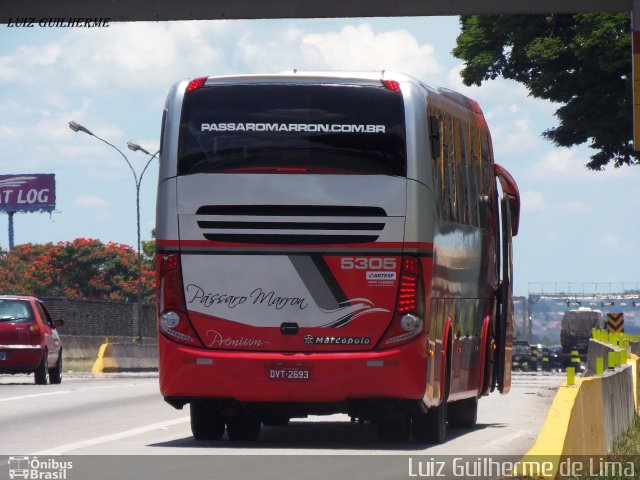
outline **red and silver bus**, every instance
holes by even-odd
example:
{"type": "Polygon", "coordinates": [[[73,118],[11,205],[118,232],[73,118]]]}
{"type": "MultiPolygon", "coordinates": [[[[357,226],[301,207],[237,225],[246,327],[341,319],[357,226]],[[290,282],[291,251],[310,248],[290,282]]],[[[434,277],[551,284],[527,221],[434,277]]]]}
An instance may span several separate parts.
{"type": "Polygon", "coordinates": [[[506,170],[494,163],[488,126],[477,103],[454,91],[429,87],[403,73],[323,73],[294,71],[289,74],[207,77],[175,83],[168,96],[163,115],[157,212],[157,258],[160,391],[168,403],[178,409],[190,403],[192,433],[196,439],[220,439],[226,431],[231,440],[256,440],[262,425],[285,425],[293,418],[341,412],[375,425],[382,441],[443,442],[448,426],[472,426],[476,421],[478,399],[496,388],[503,393],[509,391],[513,318],[511,275],[511,246],[518,229],[519,197],[517,185],[506,170]]]}

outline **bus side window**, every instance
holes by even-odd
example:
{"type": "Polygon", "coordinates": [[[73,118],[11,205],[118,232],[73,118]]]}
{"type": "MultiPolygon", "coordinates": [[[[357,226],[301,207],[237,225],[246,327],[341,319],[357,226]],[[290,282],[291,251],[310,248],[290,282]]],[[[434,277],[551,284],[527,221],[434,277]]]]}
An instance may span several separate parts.
{"type": "Polygon", "coordinates": [[[480,156],[479,147],[478,129],[474,124],[470,124],[468,129],[470,154],[468,161],[469,197],[471,221],[470,224],[477,227],[480,226],[479,217],[479,208],[480,186],[481,177],[479,174],[479,160],[480,156]]]}
{"type": "Polygon", "coordinates": [[[468,220],[466,186],[466,142],[463,133],[463,124],[457,117],[454,121],[454,127],[456,147],[456,156],[455,160],[456,166],[456,201],[457,205],[458,223],[467,224],[468,220]]]}
{"type": "Polygon", "coordinates": [[[431,151],[431,155],[433,160],[433,183],[438,205],[437,206],[441,218],[446,218],[445,213],[445,202],[446,204],[445,190],[444,149],[444,136],[442,133],[442,113],[431,108],[429,112],[429,132],[428,132],[431,151]]]}
{"type": "Polygon", "coordinates": [[[449,221],[456,222],[458,218],[457,212],[456,183],[456,158],[453,122],[451,115],[445,113],[444,118],[443,127],[444,147],[443,151],[444,161],[444,181],[445,185],[444,196],[444,220],[449,221]]]}
{"type": "Polygon", "coordinates": [[[491,181],[492,177],[491,156],[489,148],[488,137],[486,132],[481,130],[480,135],[480,140],[481,156],[480,160],[481,164],[481,177],[482,175],[480,198],[480,226],[483,228],[490,228],[491,211],[494,207],[491,203],[491,181]]]}
{"type": "Polygon", "coordinates": [[[464,174],[462,178],[464,204],[463,207],[465,215],[465,224],[472,226],[478,226],[477,202],[476,187],[475,188],[476,177],[474,169],[474,165],[472,149],[471,125],[466,122],[461,122],[460,126],[461,144],[461,163],[464,174]]]}
{"type": "Polygon", "coordinates": [[[166,124],[167,115],[167,111],[166,107],[163,111],[161,126],[160,141],[159,150],[159,154],[162,155],[163,147],[164,136],[166,124]]]}
{"type": "Polygon", "coordinates": [[[440,149],[441,143],[440,121],[437,116],[433,114],[429,116],[429,136],[432,159],[436,160],[440,157],[441,153],[440,149]]]}

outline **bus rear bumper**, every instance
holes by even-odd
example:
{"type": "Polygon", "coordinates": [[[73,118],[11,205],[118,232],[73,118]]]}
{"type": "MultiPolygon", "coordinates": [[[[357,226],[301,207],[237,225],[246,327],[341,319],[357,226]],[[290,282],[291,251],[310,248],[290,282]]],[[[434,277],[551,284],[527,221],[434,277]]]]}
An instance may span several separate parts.
{"type": "Polygon", "coordinates": [[[340,402],[345,400],[375,398],[416,400],[425,395],[427,360],[425,342],[418,340],[394,349],[367,352],[325,353],[233,352],[195,348],[179,344],[159,335],[159,378],[161,394],[166,398],[232,399],[243,402],[340,402]]]}

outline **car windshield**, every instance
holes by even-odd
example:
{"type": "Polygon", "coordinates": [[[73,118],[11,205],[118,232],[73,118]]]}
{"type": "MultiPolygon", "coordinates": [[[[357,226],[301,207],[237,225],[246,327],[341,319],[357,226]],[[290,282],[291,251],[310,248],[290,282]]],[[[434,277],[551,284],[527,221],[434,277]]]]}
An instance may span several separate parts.
{"type": "Polygon", "coordinates": [[[24,300],[8,299],[0,299],[0,323],[31,323],[34,319],[33,311],[28,301],[24,300]]]}

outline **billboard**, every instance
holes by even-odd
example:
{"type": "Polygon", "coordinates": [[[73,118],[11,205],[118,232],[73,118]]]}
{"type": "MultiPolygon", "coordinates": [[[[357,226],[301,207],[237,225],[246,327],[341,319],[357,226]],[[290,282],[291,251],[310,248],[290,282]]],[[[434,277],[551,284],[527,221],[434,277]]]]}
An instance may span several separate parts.
{"type": "Polygon", "coordinates": [[[47,211],[52,212],[55,208],[55,174],[19,174],[17,175],[0,175],[0,212],[24,212],[47,211]]]}

